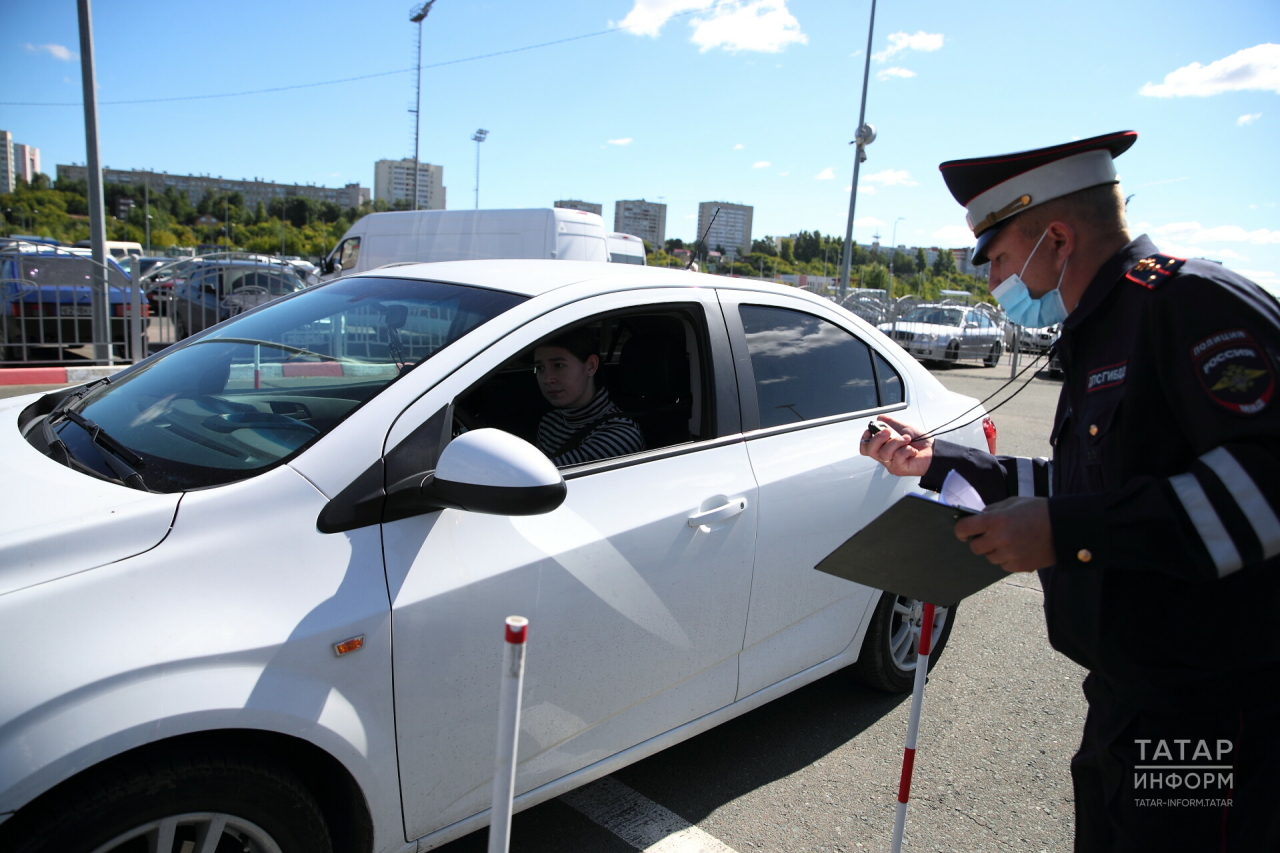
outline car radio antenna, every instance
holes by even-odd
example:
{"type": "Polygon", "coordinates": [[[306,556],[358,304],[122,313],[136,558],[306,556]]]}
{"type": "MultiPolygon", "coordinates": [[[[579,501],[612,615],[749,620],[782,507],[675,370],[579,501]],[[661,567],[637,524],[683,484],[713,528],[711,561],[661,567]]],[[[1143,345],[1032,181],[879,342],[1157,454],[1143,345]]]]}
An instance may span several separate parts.
{"type": "Polygon", "coordinates": [[[691,254],[689,263],[684,270],[688,271],[691,268],[696,258],[699,245],[704,245],[704,242],[717,216],[720,211],[720,207],[717,207],[701,238],[695,244],[694,250],[691,254]]]}

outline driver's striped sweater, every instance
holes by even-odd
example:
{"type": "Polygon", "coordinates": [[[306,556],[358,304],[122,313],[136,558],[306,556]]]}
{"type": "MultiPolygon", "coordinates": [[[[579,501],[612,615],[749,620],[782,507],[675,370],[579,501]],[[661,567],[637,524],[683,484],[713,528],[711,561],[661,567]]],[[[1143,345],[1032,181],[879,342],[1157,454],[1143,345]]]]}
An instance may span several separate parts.
{"type": "Polygon", "coordinates": [[[644,439],[638,424],[626,416],[610,399],[606,389],[601,388],[587,405],[576,409],[553,409],[542,418],[538,428],[537,445],[558,466],[578,464],[638,452],[644,450],[644,439]],[[599,419],[584,440],[568,452],[552,456],[585,426],[599,419]]]}

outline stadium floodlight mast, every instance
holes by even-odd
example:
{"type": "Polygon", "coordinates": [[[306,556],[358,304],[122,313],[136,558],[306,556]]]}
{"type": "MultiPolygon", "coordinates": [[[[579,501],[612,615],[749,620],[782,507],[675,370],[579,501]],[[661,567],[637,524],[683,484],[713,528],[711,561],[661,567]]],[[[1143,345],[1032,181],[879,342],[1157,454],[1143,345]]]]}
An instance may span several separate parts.
{"type": "Polygon", "coordinates": [[[875,14],[875,0],[872,0],[865,61],[858,129],[851,144],[856,145],[856,151],[849,209],[843,254],[839,293],[841,303],[847,294],[849,283],[852,252],[852,236],[860,163],[866,159],[865,147],[875,140],[876,135],[874,127],[864,122],[875,14]]]}
{"type": "Polygon", "coordinates": [[[489,132],[488,130],[482,128],[477,130],[471,139],[476,143],[476,168],[475,191],[475,209],[478,210],[479,175],[480,175],[480,143],[485,141],[489,132]]]}
{"type": "Polygon", "coordinates": [[[412,209],[417,211],[419,204],[418,196],[419,184],[419,145],[421,69],[422,23],[430,12],[435,0],[427,0],[411,12],[410,21],[418,25],[415,95],[415,102],[412,111],[415,116],[414,139],[413,178],[413,198],[412,209]]]}

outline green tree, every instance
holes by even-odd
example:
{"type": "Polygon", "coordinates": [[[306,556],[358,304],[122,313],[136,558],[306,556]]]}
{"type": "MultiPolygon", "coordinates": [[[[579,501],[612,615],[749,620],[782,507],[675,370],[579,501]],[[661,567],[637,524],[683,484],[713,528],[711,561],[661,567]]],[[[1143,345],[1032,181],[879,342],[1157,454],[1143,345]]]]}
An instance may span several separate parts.
{"type": "Polygon", "coordinates": [[[939,249],[932,268],[934,275],[939,276],[946,276],[952,273],[956,272],[954,257],[949,249],[939,249]]]}
{"type": "Polygon", "coordinates": [[[790,238],[782,238],[780,242],[781,243],[780,256],[783,260],[790,264],[795,262],[796,258],[794,252],[794,241],[790,238]]]}

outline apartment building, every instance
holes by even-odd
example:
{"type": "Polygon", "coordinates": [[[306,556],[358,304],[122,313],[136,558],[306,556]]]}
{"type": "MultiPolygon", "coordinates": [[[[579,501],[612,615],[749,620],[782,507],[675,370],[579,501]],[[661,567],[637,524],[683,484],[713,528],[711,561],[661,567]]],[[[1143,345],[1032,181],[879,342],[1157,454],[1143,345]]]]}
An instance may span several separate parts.
{"type": "MultiPolygon", "coordinates": [[[[398,201],[411,201],[414,196],[414,158],[405,158],[398,160],[383,159],[375,162],[374,198],[392,205],[398,201]]],[[[417,210],[446,210],[446,189],[443,184],[443,166],[419,161],[417,180],[417,210]]]]}

